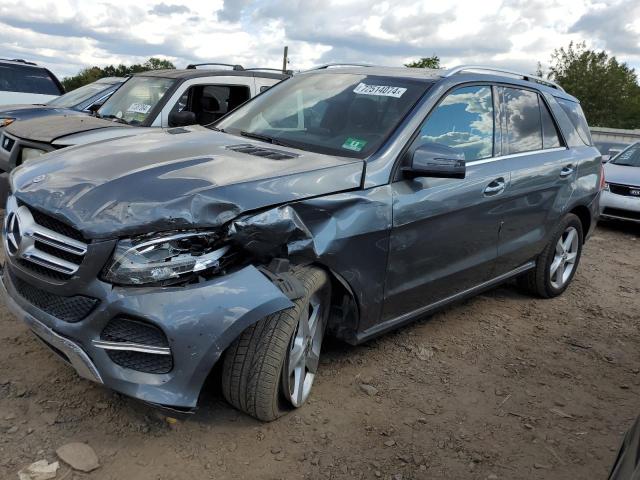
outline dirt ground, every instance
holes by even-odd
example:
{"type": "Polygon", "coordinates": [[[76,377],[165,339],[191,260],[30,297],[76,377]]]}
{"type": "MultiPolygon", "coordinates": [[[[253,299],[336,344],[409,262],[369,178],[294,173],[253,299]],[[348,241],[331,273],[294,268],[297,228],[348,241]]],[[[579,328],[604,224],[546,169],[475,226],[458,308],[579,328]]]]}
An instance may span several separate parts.
{"type": "Polygon", "coordinates": [[[517,479],[524,478],[569,479],[605,478],[624,432],[640,412],[640,227],[610,223],[599,227],[585,248],[581,266],[572,286],[562,297],[552,300],[531,299],[512,286],[502,287],[361,346],[353,347],[334,341],[327,344],[311,401],[303,408],[271,424],[262,424],[226,406],[213,382],[203,393],[198,413],[173,423],[158,411],[83,380],[36,341],[25,327],[0,307],[0,479],[17,479],[17,470],[39,459],[56,460],[55,449],[70,441],[88,442],[99,455],[101,467],[88,475],[74,472],[62,464],[56,479],[141,480],[374,478],[393,479],[517,479]]]}

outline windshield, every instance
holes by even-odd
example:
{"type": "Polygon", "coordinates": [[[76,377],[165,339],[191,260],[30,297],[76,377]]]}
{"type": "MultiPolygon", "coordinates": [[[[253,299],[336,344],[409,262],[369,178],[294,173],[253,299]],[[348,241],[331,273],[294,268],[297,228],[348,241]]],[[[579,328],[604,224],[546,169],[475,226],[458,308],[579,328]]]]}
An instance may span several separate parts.
{"type": "Polygon", "coordinates": [[[640,167],[640,143],[636,143],[620,153],[609,162],[618,165],[640,167]]]}
{"type": "Polygon", "coordinates": [[[73,107],[78,105],[110,87],[112,84],[101,82],[95,82],[90,84],[85,85],[67,93],[48,102],[47,103],[48,106],[62,107],[67,108],[73,107]]]}
{"type": "Polygon", "coordinates": [[[155,106],[159,103],[166,93],[174,84],[175,80],[166,78],[137,76],[130,79],[123,84],[105,103],[98,111],[99,117],[117,119],[125,123],[133,125],[138,125],[144,122],[155,106]]]}
{"type": "Polygon", "coordinates": [[[332,73],[328,74],[308,74],[295,77],[274,87],[221,120],[213,127],[229,133],[310,151],[357,158],[364,158],[377,150],[428,88],[429,84],[416,80],[394,77],[372,76],[357,74],[332,73]]]}

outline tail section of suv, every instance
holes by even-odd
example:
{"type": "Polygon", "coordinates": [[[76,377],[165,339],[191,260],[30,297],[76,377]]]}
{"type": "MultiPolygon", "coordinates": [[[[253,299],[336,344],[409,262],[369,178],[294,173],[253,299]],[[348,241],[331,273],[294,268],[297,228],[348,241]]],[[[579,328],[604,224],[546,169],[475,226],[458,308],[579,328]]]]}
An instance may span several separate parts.
{"type": "Polygon", "coordinates": [[[51,154],[46,161],[28,163],[13,171],[4,230],[6,261],[0,285],[10,309],[83,376],[146,402],[184,409],[195,408],[202,384],[216,363],[222,362],[222,391],[231,405],[262,420],[272,420],[307,401],[318,370],[323,336],[329,333],[351,343],[359,343],[513,278],[537,296],[554,297],[567,289],[578,268],[583,243],[597,222],[601,177],[601,157],[582,130],[583,119],[578,101],[555,85],[528,76],[476,67],[444,70],[344,67],[306,71],[258,96],[208,128],[197,126],[166,130],[67,149],[51,154]]]}
{"type": "Polygon", "coordinates": [[[0,106],[12,104],[42,104],[64,93],[64,88],[55,75],[45,68],[39,66],[34,63],[19,59],[12,60],[0,59],[0,106]]]}

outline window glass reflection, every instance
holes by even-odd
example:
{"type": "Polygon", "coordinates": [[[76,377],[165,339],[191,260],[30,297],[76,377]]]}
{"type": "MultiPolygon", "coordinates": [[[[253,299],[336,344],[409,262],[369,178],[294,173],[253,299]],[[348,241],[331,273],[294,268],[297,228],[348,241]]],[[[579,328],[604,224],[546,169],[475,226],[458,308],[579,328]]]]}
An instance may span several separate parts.
{"type": "Polygon", "coordinates": [[[491,157],[493,153],[494,122],[493,113],[493,101],[491,87],[487,86],[462,87],[448,95],[434,110],[423,125],[420,132],[419,143],[429,142],[442,144],[463,152],[466,161],[474,160],[491,157]]]}
{"type": "Polygon", "coordinates": [[[540,112],[538,101],[538,95],[534,92],[511,88],[503,88],[503,101],[506,118],[506,153],[511,154],[542,149],[542,130],[540,112]]]}

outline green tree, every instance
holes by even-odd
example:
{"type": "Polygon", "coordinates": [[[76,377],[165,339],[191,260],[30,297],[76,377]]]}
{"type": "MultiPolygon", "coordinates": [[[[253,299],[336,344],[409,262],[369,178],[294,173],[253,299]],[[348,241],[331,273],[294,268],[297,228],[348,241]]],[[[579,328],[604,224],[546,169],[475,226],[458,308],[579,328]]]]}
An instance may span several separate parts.
{"type": "MultiPolygon", "coordinates": [[[[606,52],[587,49],[585,43],[571,43],[565,48],[556,49],[551,56],[550,66],[546,74],[547,78],[559,83],[567,92],[577,97],[580,101],[589,125],[616,128],[640,128],[640,88],[635,70],[624,63],[619,62],[614,56],[609,56],[606,52]]],[[[539,63],[538,74],[543,76],[542,67],[539,63]]]]}
{"type": "Polygon", "coordinates": [[[121,77],[145,71],[163,69],[175,69],[173,63],[167,60],[152,57],[141,64],[134,64],[129,66],[121,64],[116,66],[110,65],[103,67],[94,66],[85,68],[75,75],[70,77],[65,77],[62,81],[66,91],[70,91],[82,86],[93,82],[101,78],[113,76],[121,77]]]}
{"type": "Polygon", "coordinates": [[[405,67],[414,68],[424,68],[437,69],[442,68],[440,64],[440,58],[436,55],[429,57],[423,57],[418,60],[405,64],[405,67]]]}

